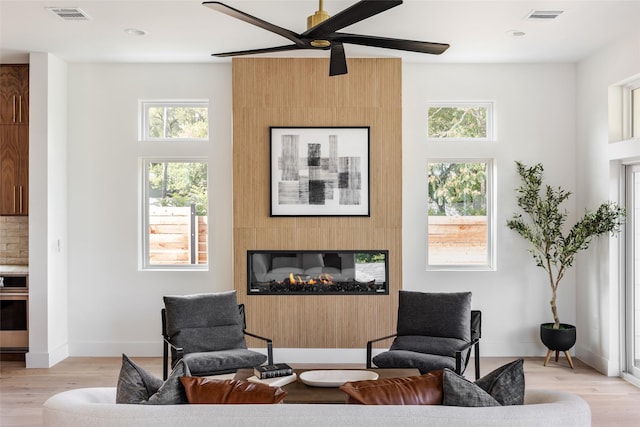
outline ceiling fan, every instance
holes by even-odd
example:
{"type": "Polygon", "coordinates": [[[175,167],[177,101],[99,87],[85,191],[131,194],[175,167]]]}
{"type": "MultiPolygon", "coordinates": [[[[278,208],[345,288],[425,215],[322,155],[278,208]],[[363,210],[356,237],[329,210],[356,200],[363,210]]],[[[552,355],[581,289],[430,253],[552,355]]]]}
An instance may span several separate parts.
{"type": "Polygon", "coordinates": [[[439,55],[448,49],[448,44],[399,39],[337,32],[341,29],[402,4],[402,0],[362,0],[333,16],[329,16],[323,8],[323,0],[319,0],[319,10],[307,18],[307,30],[300,34],[265,21],[217,1],[209,1],[202,3],[206,7],[256,26],[279,35],[294,43],[281,46],[212,54],[217,57],[228,57],[304,49],[313,49],[330,50],[330,76],[347,74],[347,66],[344,48],[344,43],[439,55]]]}

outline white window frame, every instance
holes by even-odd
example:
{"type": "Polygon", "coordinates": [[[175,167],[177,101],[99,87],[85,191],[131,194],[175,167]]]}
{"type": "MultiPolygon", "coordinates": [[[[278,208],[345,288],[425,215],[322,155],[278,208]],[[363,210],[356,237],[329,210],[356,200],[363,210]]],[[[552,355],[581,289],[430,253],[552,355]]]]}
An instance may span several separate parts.
{"type": "Polygon", "coordinates": [[[211,123],[210,116],[209,101],[206,99],[196,99],[192,100],[140,100],[138,109],[139,113],[139,141],[149,141],[158,142],[162,141],[175,142],[202,141],[209,141],[211,133],[210,124],[211,123]],[[154,138],[149,135],[149,109],[156,107],[166,107],[207,108],[208,118],[208,136],[205,138],[154,138]]]}
{"type": "MultiPolygon", "coordinates": [[[[210,184],[209,173],[211,165],[206,157],[180,157],[172,156],[170,157],[139,157],[139,175],[140,179],[139,186],[139,199],[141,202],[139,206],[139,234],[140,238],[139,243],[139,270],[144,271],[209,271],[210,260],[209,258],[207,264],[173,264],[161,265],[149,263],[149,215],[148,170],[147,165],[150,163],[161,163],[165,162],[184,163],[195,162],[207,164],[207,203],[208,221],[211,225],[210,218],[211,207],[210,192],[210,184]]],[[[210,244],[207,249],[209,255],[210,253],[210,244]]],[[[209,226],[209,236],[211,235],[209,226]]]]}
{"type": "Polygon", "coordinates": [[[428,176],[428,164],[433,163],[487,163],[487,169],[486,194],[487,200],[486,213],[487,221],[487,259],[485,264],[438,264],[430,265],[429,260],[429,242],[428,229],[429,225],[428,204],[428,194],[425,202],[427,215],[427,235],[425,239],[426,245],[426,271],[496,271],[496,209],[496,170],[494,158],[457,158],[439,158],[427,159],[427,178],[428,176]]]}
{"type": "MultiPolygon", "coordinates": [[[[635,106],[633,95],[633,90],[640,90],[640,79],[636,79],[623,87],[622,99],[623,107],[622,117],[623,135],[623,140],[640,139],[640,123],[637,123],[638,129],[634,129],[634,115],[640,115],[640,102],[635,106]]],[[[639,118],[637,122],[640,122],[639,118]]]]}
{"type": "Polygon", "coordinates": [[[494,142],[497,140],[496,129],[496,106],[494,101],[436,101],[427,103],[426,122],[427,141],[432,142],[494,142]],[[444,107],[449,107],[454,108],[469,107],[476,108],[483,107],[487,109],[487,136],[483,138],[441,138],[431,137],[429,134],[429,109],[433,107],[439,108],[444,107]]]}

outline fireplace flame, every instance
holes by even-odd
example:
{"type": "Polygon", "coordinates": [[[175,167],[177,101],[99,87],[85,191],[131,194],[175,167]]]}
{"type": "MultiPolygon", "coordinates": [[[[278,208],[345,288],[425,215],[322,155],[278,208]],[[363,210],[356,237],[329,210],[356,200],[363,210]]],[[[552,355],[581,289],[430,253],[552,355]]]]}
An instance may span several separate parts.
{"type": "Polygon", "coordinates": [[[293,276],[295,275],[292,273],[290,273],[289,278],[289,282],[290,284],[301,285],[305,283],[305,282],[302,277],[303,276],[297,275],[293,276]]]}
{"type": "Polygon", "coordinates": [[[289,284],[294,285],[317,285],[315,284],[331,285],[335,284],[332,276],[326,273],[320,274],[316,279],[312,278],[308,278],[308,276],[294,275],[294,273],[290,273],[288,278],[289,284]]]}
{"type": "Polygon", "coordinates": [[[321,273],[318,278],[321,283],[326,285],[327,284],[334,284],[332,276],[327,273],[321,273]]]}

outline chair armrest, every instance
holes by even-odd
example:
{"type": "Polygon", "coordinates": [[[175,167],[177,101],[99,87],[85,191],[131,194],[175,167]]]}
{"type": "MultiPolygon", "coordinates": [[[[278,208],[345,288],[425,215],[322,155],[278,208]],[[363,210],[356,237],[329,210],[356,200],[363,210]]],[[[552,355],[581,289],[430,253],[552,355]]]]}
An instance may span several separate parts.
{"type": "Polygon", "coordinates": [[[479,342],[479,339],[477,338],[472,340],[457,351],[455,352],[458,353],[467,350],[479,342]]]}
{"type": "Polygon", "coordinates": [[[397,333],[394,333],[394,334],[379,338],[374,339],[367,342],[366,368],[371,370],[372,366],[372,344],[375,342],[382,341],[387,339],[392,338],[397,336],[397,333]]]}
{"type": "Polygon", "coordinates": [[[163,343],[164,341],[163,350],[163,380],[166,380],[168,376],[169,356],[169,346],[174,352],[175,350],[176,357],[174,360],[172,356],[172,362],[180,360],[184,357],[184,351],[182,347],[178,347],[173,344],[167,336],[163,336],[163,343]]]}
{"type": "Polygon", "coordinates": [[[244,330],[244,334],[260,340],[265,341],[267,348],[267,353],[268,359],[267,363],[270,365],[274,364],[273,363],[273,349],[272,340],[244,330]]]}
{"type": "Polygon", "coordinates": [[[178,347],[171,342],[168,338],[164,338],[164,342],[176,352],[181,358],[183,355],[183,349],[182,347],[178,347]]]}
{"type": "MultiPolygon", "coordinates": [[[[479,344],[479,338],[475,338],[461,348],[455,352],[456,368],[456,373],[462,376],[462,352],[468,350],[475,345],[479,344]]],[[[479,373],[476,368],[476,381],[479,377],[479,373]]],[[[465,363],[465,367],[469,360],[468,357],[465,363]]]]}

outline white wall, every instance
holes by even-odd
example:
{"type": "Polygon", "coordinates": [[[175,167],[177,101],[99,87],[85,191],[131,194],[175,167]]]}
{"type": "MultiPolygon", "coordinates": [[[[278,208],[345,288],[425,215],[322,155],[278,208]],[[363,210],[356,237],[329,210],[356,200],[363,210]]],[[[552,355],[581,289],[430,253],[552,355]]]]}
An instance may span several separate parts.
{"type": "MultiPolygon", "coordinates": [[[[68,154],[69,281],[69,353],[73,356],[114,356],[124,352],[137,356],[160,355],[160,312],[162,295],[232,290],[231,73],[231,65],[160,65],[68,64],[69,133],[68,154]],[[138,157],[151,154],[157,148],[165,155],[207,155],[211,160],[211,272],[138,272],[138,157]],[[210,98],[212,113],[212,139],[210,143],[161,146],[137,142],[137,100],[161,98],[210,98]]],[[[504,225],[516,209],[514,189],[519,185],[513,161],[520,160],[528,164],[543,162],[549,182],[580,193],[567,204],[572,220],[588,201],[606,196],[609,187],[601,185],[595,195],[580,182],[589,182],[586,172],[609,167],[597,151],[586,159],[582,146],[599,145],[598,138],[585,135],[599,134],[600,124],[584,125],[596,116],[606,124],[606,106],[603,120],[600,87],[623,77],[624,72],[601,76],[599,58],[580,64],[579,96],[576,92],[576,67],[570,64],[540,65],[447,65],[403,64],[403,288],[426,291],[473,291],[473,306],[484,313],[482,356],[542,356],[545,350],[538,338],[538,324],[549,320],[549,290],[544,272],[533,264],[524,241],[504,225]],[[497,271],[488,272],[425,272],[426,246],[426,161],[440,157],[494,157],[497,177],[497,271]],[[425,139],[427,100],[495,100],[497,108],[497,142],[484,144],[427,143],[425,139]],[[592,114],[575,100],[586,101],[582,94],[597,92],[592,114]],[[576,151],[589,166],[579,169],[579,185],[576,181],[576,151]],[[576,110],[580,127],[576,137],[576,110]]],[[[577,323],[580,329],[600,326],[596,314],[576,314],[576,271],[571,271],[564,280],[558,301],[562,322],[577,323]]],[[[586,349],[600,357],[605,351],[579,331],[578,355],[586,349]]],[[[597,296],[581,294],[577,300],[597,305],[597,296]]],[[[592,257],[591,253],[578,256],[581,262],[592,257]]],[[[605,348],[612,346],[605,337],[605,348]]]]}
{"type": "MultiPolygon", "coordinates": [[[[640,32],[625,37],[607,46],[579,64],[577,70],[577,138],[578,144],[576,153],[578,186],[577,197],[579,206],[594,208],[605,200],[619,200],[619,165],[623,160],[640,157],[640,146],[637,141],[617,142],[608,136],[620,134],[609,128],[609,108],[617,108],[615,104],[609,104],[609,94],[610,86],[619,84],[630,77],[640,75],[640,32]]],[[[579,289],[576,302],[578,309],[577,325],[579,334],[576,352],[578,357],[609,376],[620,374],[621,320],[621,281],[619,277],[620,261],[618,255],[619,239],[599,239],[590,250],[589,256],[580,258],[577,265],[579,289]]]]}
{"type": "Polygon", "coordinates": [[[27,367],[49,367],[68,357],[68,265],[67,238],[68,234],[67,197],[68,193],[67,178],[67,65],[51,54],[35,53],[30,55],[30,128],[29,179],[30,183],[29,200],[29,351],[26,356],[27,367]]]}
{"type": "Polygon", "coordinates": [[[232,290],[232,194],[231,65],[161,65],[69,64],[69,266],[70,355],[75,356],[115,356],[124,352],[136,356],[157,356],[161,354],[161,329],[160,312],[163,295],[232,290]],[[138,198],[140,173],[138,158],[151,155],[174,156],[209,156],[210,235],[210,271],[156,272],[138,270],[139,231],[138,198]],[[210,99],[210,141],[197,143],[143,143],[138,141],[138,103],[139,99],[210,99]]]}
{"type": "MultiPolygon", "coordinates": [[[[483,310],[483,334],[481,352],[482,356],[539,356],[547,353],[539,340],[539,323],[553,321],[549,307],[550,289],[544,271],[535,266],[523,239],[506,227],[506,222],[517,209],[515,188],[520,185],[513,161],[520,160],[529,166],[542,161],[548,182],[575,191],[575,67],[570,65],[427,65],[403,64],[403,289],[430,292],[453,291],[473,291],[472,308],[483,310]],[[426,228],[427,162],[439,158],[475,158],[494,158],[496,175],[497,219],[497,271],[426,271],[426,228]],[[428,101],[495,101],[497,122],[497,141],[492,143],[454,143],[426,141],[426,105],[428,101]]],[[[561,322],[574,324],[575,275],[570,272],[563,280],[558,298],[558,308],[561,322]]],[[[566,205],[573,219],[576,205],[573,198],[566,205]]]]}
{"type": "MultiPolygon", "coordinates": [[[[71,356],[133,355],[160,355],[160,311],[163,295],[215,291],[232,289],[231,256],[231,74],[229,65],[137,65],[69,64],[69,280],[70,352],[71,356]],[[211,272],[140,272],[137,267],[138,239],[138,157],[148,155],[158,148],[164,154],[190,155],[205,154],[211,158],[211,214],[211,272]],[[211,143],[160,146],[137,141],[137,105],[138,99],[209,98],[213,112],[211,143]]],[[[473,306],[484,311],[483,356],[541,355],[544,350],[538,339],[538,324],[550,320],[547,283],[543,274],[534,267],[523,241],[503,225],[515,209],[515,188],[518,184],[513,161],[544,162],[550,180],[567,188],[575,188],[574,67],[570,65],[429,65],[403,64],[404,246],[404,289],[431,291],[473,290],[473,306]],[[425,228],[426,160],[440,156],[475,156],[496,158],[498,210],[498,270],[494,272],[425,272],[425,228]],[[425,107],[427,100],[458,100],[495,100],[498,114],[498,142],[486,144],[429,144],[425,142],[425,107]]],[[[559,306],[563,322],[575,322],[573,306],[575,281],[570,273],[561,292],[559,306]]]]}

